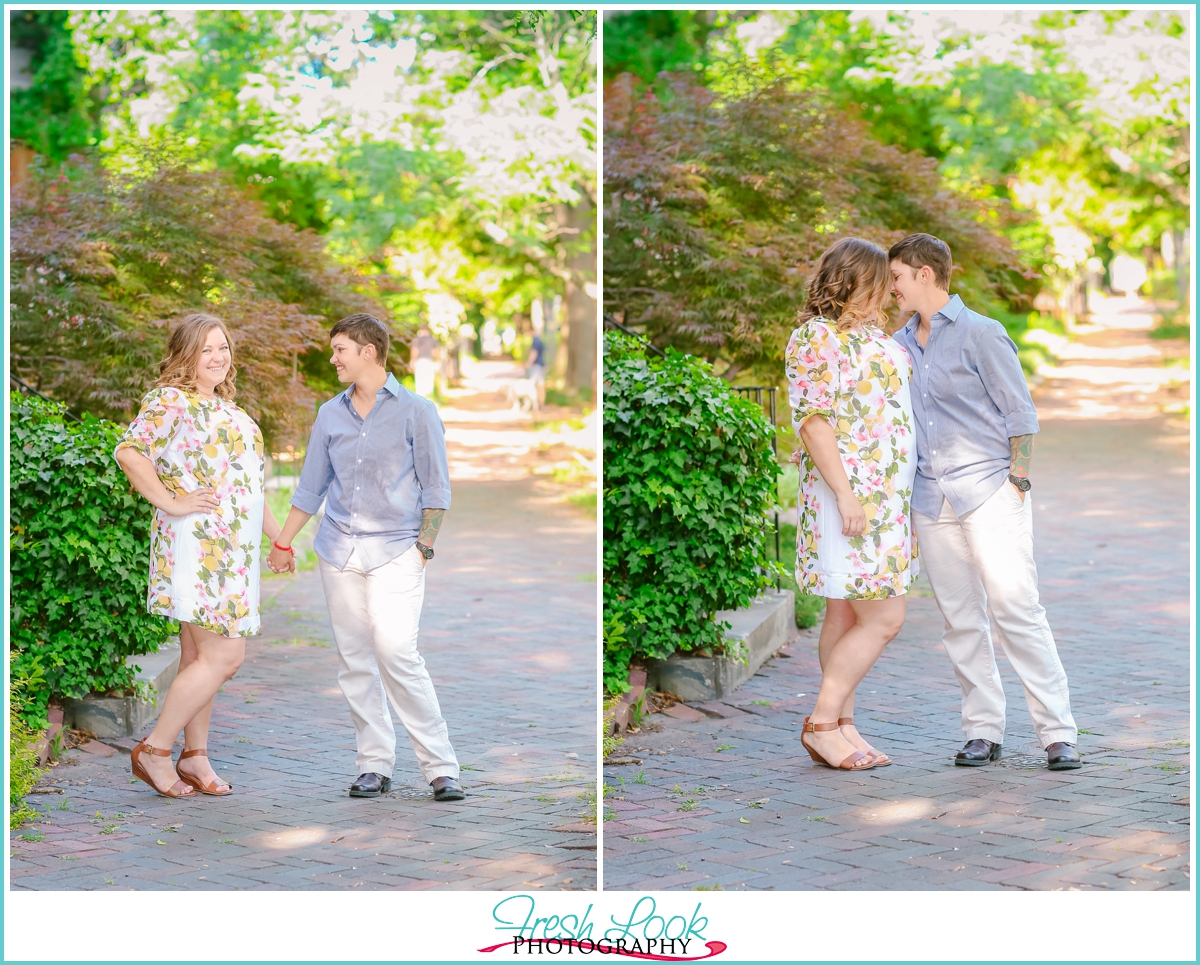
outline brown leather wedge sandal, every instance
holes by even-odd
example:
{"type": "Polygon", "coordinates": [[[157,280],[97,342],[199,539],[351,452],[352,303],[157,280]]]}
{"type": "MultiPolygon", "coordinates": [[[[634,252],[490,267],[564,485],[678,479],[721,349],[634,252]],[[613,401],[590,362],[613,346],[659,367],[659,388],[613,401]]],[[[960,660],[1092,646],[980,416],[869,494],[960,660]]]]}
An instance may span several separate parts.
{"type": "MultiPolygon", "coordinates": [[[[177,764],[181,780],[196,790],[204,794],[215,796],[225,796],[233,793],[233,786],[216,778],[206,786],[202,784],[199,778],[182,771],[177,764]]],[[[180,764],[184,759],[194,757],[208,757],[206,748],[182,751],[179,760],[180,764]]]]}
{"type": "Polygon", "coordinates": [[[838,729],[838,724],[833,722],[820,724],[812,722],[810,717],[806,717],[801,735],[801,742],[814,762],[831,768],[858,771],[869,769],[876,766],[872,757],[855,750],[838,764],[834,764],[825,759],[804,740],[804,733],[826,732],[838,729]]]}
{"type": "MultiPolygon", "coordinates": [[[[885,754],[873,749],[872,751],[868,752],[868,756],[872,757],[875,761],[875,766],[887,766],[893,763],[891,759],[885,754]]],[[[839,727],[855,724],[853,717],[847,717],[843,718],[839,718],[837,723],[839,727]]]]}
{"type": "Polygon", "coordinates": [[[139,759],[144,751],[148,750],[153,756],[171,757],[171,749],[157,749],[144,740],[134,747],[131,753],[131,767],[133,776],[148,784],[159,794],[171,798],[178,798],[192,796],[197,792],[186,782],[178,779],[166,790],[159,788],[139,759]]]}

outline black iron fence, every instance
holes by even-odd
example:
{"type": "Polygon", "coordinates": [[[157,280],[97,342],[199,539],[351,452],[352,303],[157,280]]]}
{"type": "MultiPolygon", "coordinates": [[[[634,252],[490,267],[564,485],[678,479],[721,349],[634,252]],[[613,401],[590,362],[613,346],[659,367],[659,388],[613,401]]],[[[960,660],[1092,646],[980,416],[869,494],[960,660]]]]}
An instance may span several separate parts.
{"type": "Polygon", "coordinates": [[[650,351],[661,357],[666,357],[664,352],[643,335],[628,328],[622,324],[616,321],[614,317],[605,312],[603,319],[605,327],[615,329],[625,334],[638,339],[643,342],[650,351]]]}
{"type": "MultiPolygon", "coordinates": [[[[9,376],[10,384],[23,394],[36,396],[48,402],[57,402],[43,394],[18,377],[10,373],[9,376]]],[[[64,413],[66,417],[76,422],[82,423],[82,420],[68,409],[64,413]]]]}

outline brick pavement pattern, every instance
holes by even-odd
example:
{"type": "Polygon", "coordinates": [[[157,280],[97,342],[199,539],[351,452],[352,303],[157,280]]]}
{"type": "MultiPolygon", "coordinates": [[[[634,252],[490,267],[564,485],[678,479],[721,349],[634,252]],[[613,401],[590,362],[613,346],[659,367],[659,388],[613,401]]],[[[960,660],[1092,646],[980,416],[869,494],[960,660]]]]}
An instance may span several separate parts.
{"type": "Polygon", "coordinates": [[[1035,545],[1043,599],[1069,679],[1084,766],[1076,771],[1049,772],[1036,739],[1018,680],[996,646],[1008,697],[1008,726],[1002,760],[984,768],[957,768],[951,761],[961,742],[960,691],[940,641],[943,622],[924,580],[910,598],[907,623],[858,690],[858,728],[896,763],[853,775],[814,765],[799,742],[800,724],[812,709],[819,680],[816,629],[803,632],[728,700],[702,705],[706,718],[692,723],[655,714],[649,727],[627,738],[620,754],[645,763],[605,767],[611,813],[604,826],[605,889],[1122,890],[1188,889],[1190,873],[1189,473],[1187,428],[1156,415],[1134,420],[1044,420],[1034,459],[1035,545]]]}
{"type": "Polygon", "coordinates": [[[353,729],[336,679],[337,658],[317,570],[263,579],[264,633],[248,641],[246,663],[216,700],[209,749],[217,771],[235,786],[234,796],[171,801],[130,777],[128,753],[94,741],[48,772],[30,800],[45,813],[40,821],[10,835],[12,887],[20,889],[464,889],[595,888],[595,834],[583,794],[594,790],[596,714],[595,677],[595,520],[562,501],[562,491],[527,477],[520,481],[455,482],[454,499],[429,570],[420,640],[459,759],[468,798],[456,803],[435,803],[400,728],[393,792],[376,799],[349,799],[345,790],[356,775],[353,729]]]}

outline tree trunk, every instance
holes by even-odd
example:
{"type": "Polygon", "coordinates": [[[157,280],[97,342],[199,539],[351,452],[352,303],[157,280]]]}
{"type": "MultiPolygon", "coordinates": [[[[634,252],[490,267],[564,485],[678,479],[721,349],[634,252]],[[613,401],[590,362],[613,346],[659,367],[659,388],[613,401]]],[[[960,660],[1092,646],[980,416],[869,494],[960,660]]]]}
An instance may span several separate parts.
{"type": "Polygon", "coordinates": [[[594,296],[596,279],[595,209],[587,195],[575,206],[558,206],[558,219],[567,251],[566,266],[569,272],[565,293],[565,343],[566,353],[565,389],[569,392],[589,391],[595,397],[596,368],[597,302],[594,296]]]}
{"type": "Polygon", "coordinates": [[[1177,229],[1172,232],[1174,247],[1174,263],[1176,275],[1176,284],[1180,309],[1185,308],[1189,302],[1191,257],[1189,233],[1177,229]]]}
{"type": "Polygon", "coordinates": [[[563,302],[562,295],[541,297],[544,326],[543,340],[545,356],[545,366],[548,373],[555,377],[562,377],[563,367],[560,363],[559,345],[560,341],[560,310],[563,302]]]}
{"type": "Polygon", "coordinates": [[[10,149],[10,190],[15,188],[29,177],[29,170],[36,156],[35,152],[30,148],[21,144],[11,144],[10,149]]]}

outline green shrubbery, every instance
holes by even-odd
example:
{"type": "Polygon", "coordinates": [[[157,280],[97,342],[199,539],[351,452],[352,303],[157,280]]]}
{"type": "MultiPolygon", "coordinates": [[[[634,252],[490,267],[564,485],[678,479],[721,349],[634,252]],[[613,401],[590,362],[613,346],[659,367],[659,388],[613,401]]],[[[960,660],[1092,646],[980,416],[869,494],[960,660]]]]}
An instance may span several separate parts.
{"type": "Polygon", "coordinates": [[[1185,307],[1176,311],[1165,313],[1161,316],[1149,333],[1152,338],[1159,339],[1181,339],[1190,340],[1191,329],[1189,308],[1185,307]]]}
{"type": "Polygon", "coordinates": [[[25,797],[36,783],[41,773],[37,765],[37,753],[36,742],[39,732],[24,719],[23,714],[28,704],[30,692],[40,690],[41,682],[37,676],[31,677],[14,674],[9,683],[9,725],[8,729],[10,829],[17,828],[37,814],[25,801],[25,797]]]}
{"type": "MultiPolygon", "coordinates": [[[[792,591],[795,595],[794,615],[796,626],[801,629],[811,628],[817,625],[823,617],[826,601],[823,596],[803,592],[796,583],[795,574],[797,529],[794,524],[783,522],[780,526],[780,559],[784,572],[781,582],[781,589],[792,591]]],[[[798,474],[795,466],[790,465],[784,468],[785,473],[798,474]]],[[[769,544],[769,553],[774,556],[774,546],[769,544]]]]}
{"type": "Polygon", "coordinates": [[[65,422],[63,406],[14,394],[12,398],[10,499],[11,503],[11,680],[25,680],[26,700],[20,714],[31,727],[43,726],[51,696],[81,697],[91,692],[131,692],[135,672],[125,664],[126,656],[153,652],[178,626],[146,612],[150,507],[129,485],[112,455],[123,430],[111,422],[88,418],[81,424],[65,422]]]}
{"type": "Polygon", "coordinates": [[[664,658],[675,652],[723,648],[725,628],[714,621],[715,610],[746,607],[760,591],[773,586],[777,567],[765,554],[764,533],[767,513],[774,504],[778,469],[771,451],[773,428],[757,404],[738,397],[704,360],[669,350],[666,359],[648,359],[637,340],[606,332],[604,355],[604,558],[605,688],[611,692],[625,689],[631,659],[641,656],[664,658]]]}

